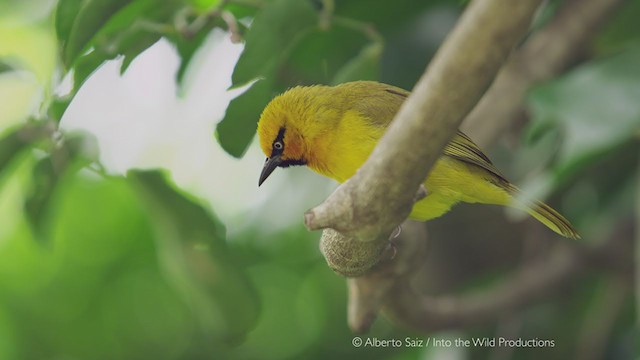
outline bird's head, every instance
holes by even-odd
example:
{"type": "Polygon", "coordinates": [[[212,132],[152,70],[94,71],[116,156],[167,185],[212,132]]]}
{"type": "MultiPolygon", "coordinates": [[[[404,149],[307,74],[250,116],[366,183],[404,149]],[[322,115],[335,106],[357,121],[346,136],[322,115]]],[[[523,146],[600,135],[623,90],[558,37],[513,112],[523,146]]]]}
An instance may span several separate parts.
{"type": "Polygon", "coordinates": [[[258,133],[261,147],[267,158],[259,178],[259,187],[277,167],[284,167],[307,164],[307,157],[308,147],[303,134],[306,114],[302,111],[300,102],[295,91],[291,90],[272,100],[265,108],[258,123],[258,133]]]}
{"type": "Polygon", "coordinates": [[[342,98],[333,87],[314,85],[316,86],[295,87],[276,97],[265,107],[259,121],[257,130],[261,147],[267,158],[259,179],[260,186],[277,167],[285,167],[299,165],[307,165],[317,172],[326,173],[328,157],[332,151],[332,145],[334,141],[335,131],[345,107],[340,105],[342,98]]]}

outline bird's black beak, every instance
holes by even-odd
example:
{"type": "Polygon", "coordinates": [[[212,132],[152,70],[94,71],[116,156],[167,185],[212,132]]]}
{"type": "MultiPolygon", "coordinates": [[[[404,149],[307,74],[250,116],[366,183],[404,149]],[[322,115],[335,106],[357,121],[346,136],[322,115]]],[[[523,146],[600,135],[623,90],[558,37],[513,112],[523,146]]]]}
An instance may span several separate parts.
{"type": "Polygon", "coordinates": [[[267,158],[261,173],[260,176],[258,186],[260,186],[269,176],[282,162],[280,155],[275,155],[270,158],[267,158]]]}

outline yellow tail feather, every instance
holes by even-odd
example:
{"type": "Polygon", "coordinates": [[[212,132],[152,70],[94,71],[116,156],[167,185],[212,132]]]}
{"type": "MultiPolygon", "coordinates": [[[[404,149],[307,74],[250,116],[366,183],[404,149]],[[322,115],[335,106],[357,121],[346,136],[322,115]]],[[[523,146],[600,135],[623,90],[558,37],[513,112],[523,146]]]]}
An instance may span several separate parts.
{"type": "Polygon", "coordinates": [[[542,202],[536,201],[534,206],[529,208],[525,209],[529,214],[557,233],[565,237],[575,239],[580,239],[580,236],[570,222],[556,211],[552,208],[542,202]]]}
{"type": "Polygon", "coordinates": [[[526,203],[517,198],[521,191],[509,183],[507,191],[513,196],[513,202],[510,206],[523,210],[555,232],[565,237],[573,239],[579,239],[581,238],[571,223],[564,217],[555,210],[543,202],[538,201],[534,201],[526,203]]]}

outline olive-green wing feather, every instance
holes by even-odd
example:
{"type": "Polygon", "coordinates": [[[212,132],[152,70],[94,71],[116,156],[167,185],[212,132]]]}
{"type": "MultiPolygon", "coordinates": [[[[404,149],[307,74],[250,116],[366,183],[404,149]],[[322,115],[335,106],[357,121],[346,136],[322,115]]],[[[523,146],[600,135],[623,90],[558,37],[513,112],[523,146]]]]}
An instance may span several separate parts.
{"type": "MultiPolygon", "coordinates": [[[[366,100],[357,103],[355,108],[370,119],[375,119],[376,125],[387,127],[400,107],[409,94],[406,90],[385,84],[361,81],[347,84],[344,84],[352,90],[367,92],[366,100]]],[[[473,141],[466,135],[459,130],[452,140],[444,149],[444,155],[454,158],[461,161],[481,167],[497,177],[507,184],[508,182],[505,178],[473,141]]]]}
{"type": "Polygon", "coordinates": [[[463,133],[459,131],[453,139],[445,148],[444,154],[462,161],[476,165],[488,171],[501,181],[497,185],[506,190],[513,198],[513,202],[507,205],[522,209],[554,231],[568,238],[579,239],[580,236],[568,220],[552,208],[544,203],[536,200],[524,201],[519,196],[520,190],[506,180],[504,176],[495,168],[491,162],[471,140],[463,133]]]}
{"type": "Polygon", "coordinates": [[[478,166],[486,170],[505,182],[505,185],[509,183],[504,176],[492,163],[473,141],[466,135],[459,130],[450,143],[445,146],[444,154],[458,160],[478,166]]]}
{"type": "Polygon", "coordinates": [[[338,96],[340,96],[350,103],[350,108],[364,115],[374,126],[386,128],[394,118],[400,107],[405,100],[409,93],[402,89],[385,84],[369,81],[357,81],[339,85],[337,88],[341,90],[338,96]],[[355,96],[354,98],[349,98],[355,96]]]}

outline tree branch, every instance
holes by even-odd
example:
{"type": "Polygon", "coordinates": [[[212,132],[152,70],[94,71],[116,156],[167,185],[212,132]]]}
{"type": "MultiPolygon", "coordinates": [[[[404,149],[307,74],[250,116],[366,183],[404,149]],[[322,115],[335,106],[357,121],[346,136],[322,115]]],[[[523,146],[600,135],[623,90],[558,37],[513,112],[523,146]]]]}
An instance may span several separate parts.
{"type": "Polygon", "coordinates": [[[607,18],[622,4],[624,0],[567,0],[549,24],[533,35],[521,48],[514,52],[499,73],[495,81],[477,105],[464,121],[462,129],[473,137],[474,141],[482,147],[490,145],[517,119],[524,116],[524,100],[527,90],[534,85],[552,78],[584,56],[590,42],[600,29],[607,18]]]}
{"type": "Polygon", "coordinates": [[[402,232],[400,236],[394,243],[397,255],[391,259],[378,263],[376,267],[361,277],[348,279],[349,298],[348,311],[348,323],[353,332],[362,333],[367,331],[380,310],[387,300],[388,296],[396,286],[398,279],[409,278],[423,265],[427,250],[427,234],[425,224],[408,220],[402,226],[402,232]]]}
{"type": "Polygon", "coordinates": [[[408,215],[412,207],[415,193],[446,145],[453,136],[464,118],[475,105],[488,87],[514,46],[526,33],[532,18],[542,0],[486,0],[471,2],[455,27],[447,38],[367,161],[354,176],[342,185],[323,203],[305,214],[305,224],[311,230],[331,228],[339,232],[324,232],[333,238],[323,250],[331,268],[344,275],[355,276],[363,274],[382,258],[389,235],[408,215]]]}

